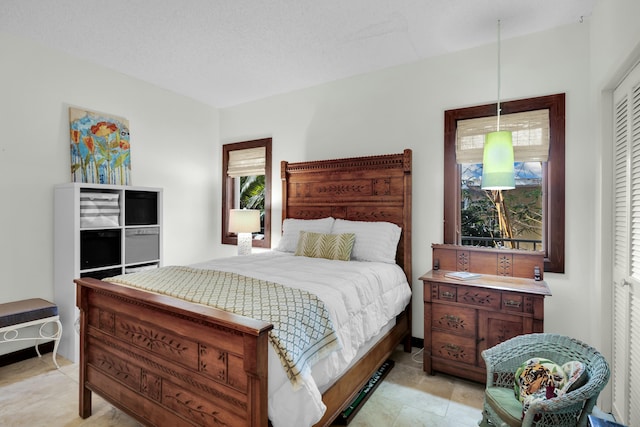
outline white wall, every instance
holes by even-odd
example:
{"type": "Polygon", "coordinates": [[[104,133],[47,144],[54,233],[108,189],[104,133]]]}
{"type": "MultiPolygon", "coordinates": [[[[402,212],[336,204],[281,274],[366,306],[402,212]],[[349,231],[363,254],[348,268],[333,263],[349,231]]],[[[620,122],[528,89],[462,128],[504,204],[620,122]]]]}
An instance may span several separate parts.
{"type": "MultiPolygon", "coordinates": [[[[211,219],[219,215],[220,190],[216,182],[220,161],[218,143],[218,113],[216,109],[104,68],[95,66],[62,53],[43,48],[28,41],[0,33],[0,121],[2,131],[0,137],[0,303],[35,297],[53,300],[53,185],[70,181],[70,168],[68,106],[77,106],[124,117],[130,120],[132,168],[132,183],[137,186],[164,187],[164,264],[189,263],[212,257],[220,236],[211,219]]],[[[2,345],[0,355],[14,350],[14,346],[2,345]]]]}
{"type": "MultiPolygon", "coordinates": [[[[496,44],[338,81],[221,110],[220,115],[221,143],[239,141],[259,136],[273,136],[273,155],[274,245],[279,237],[281,187],[279,165],[280,160],[297,161],[400,152],[405,148],[413,149],[413,336],[423,337],[422,285],[417,278],[431,266],[431,243],[442,243],[443,186],[443,111],[449,109],[494,102],[497,96],[496,44]]],[[[588,230],[594,230],[594,201],[592,196],[594,155],[584,148],[592,145],[588,104],[589,24],[572,25],[551,31],[502,42],[502,99],[508,100],[566,92],[566,123],[567,180],[566,274],[549,274],[545,276],[554,294],[546,303],[546,330],[588,339],[589,331],[584,328],[590,314],[578,308],[567,317],[567,307],[584,307],[589,305],[594,283],[592,263],[584,261],[592,258],[593,236],[588,230]]]]}
{"type": "MultiPolygon", "coordinates": [[[[278,244],[281,189],[279,162],[391,153],[410,148],[414,151],[413,237],[414,335],[422,338],[422,288],[417,279],[431,264],[430,243],[442,241],[442,202],[443,110],[493,102],[496,97],[495,44],[273,97],[219,111],[189,99],[18,38],[0,33],[0,115],[3,132],[0,138],[0,266],[1,272],[0,303],[30,297],[53,298],[53,232],[52,227],[53,185],[69,181],[68,123],[67,107],[73,105],[126,117],[131,122],[133,184],[164,187],[165,264],[187,263],[236,253],[234,247],[220,244],[220,144],[268,136],[273,136],[273,244],[278,244]]],[[[569,334],[596,344],[607,341],[608,327],[606,268],[601,262],[609,252],[607,157],[606,93],[640,50],[640,28],[632,20],[640,14],[637,0],[599,1],[593,15],[593,20],[526,37],[502,41],[502,99],[507,100],[565,92],[567,96],[566,225],[566,273],[545,275],[554,294],[546,303],[546,331],[569,334]]]]}

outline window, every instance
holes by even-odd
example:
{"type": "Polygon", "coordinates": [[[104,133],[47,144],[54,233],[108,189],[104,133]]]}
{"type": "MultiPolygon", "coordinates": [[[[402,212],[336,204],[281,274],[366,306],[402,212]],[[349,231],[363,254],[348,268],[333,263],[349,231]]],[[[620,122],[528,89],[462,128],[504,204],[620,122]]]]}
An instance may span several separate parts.
{"type": "Polygon", "coordinates": [[[252,247],[270,248],[271,242],[271,138],[260,139],[223,145],[222,168],[222,244],[237,244],[237,236],[233,233],[229,233],[228,228],[230,209],[237,208],[260,209],[261,230],[253,235],[252,247]]]}
{"type": "MultiPolygon", "coordinates": [[[[545,253],[545,271],[564,273],[564,210],[564,172],[565,94],[558,94],[548,96],[505,102],[501,103],[501,118],[517,113],[548,111],[549,135],[548,159],[536,162],[520,161],[516,158],[517,169],[536,172],[539,168],[541,199],[535,202],[536,194],[530,193],[520,196],[520,201],[525,200],[532,204],[539,203],[541,207],[542,223],[540,230],[542,249],[545,253]]],[[[445,111],[444,184],[444,243],[459,244],[479,244],[469,239],[462,240],[463,220],[460,213],[464,210],[463,203],[468,203],[470,195],[463,196],[463,183],[467,185],[473,163],[462,164],[457,162],[456,147],[458,127],[469,120],[496,116],[496,103],[478,106],[445,111]],[[465,173],[463,182],[463,169],[465,173]]],[[[524,160],[533,159],[530,153],[524,160]]],[[[527,248],[534,249],[533,244],[527,248]]],[[[541,250],[536,245],[535,250],[541,250]]]]}

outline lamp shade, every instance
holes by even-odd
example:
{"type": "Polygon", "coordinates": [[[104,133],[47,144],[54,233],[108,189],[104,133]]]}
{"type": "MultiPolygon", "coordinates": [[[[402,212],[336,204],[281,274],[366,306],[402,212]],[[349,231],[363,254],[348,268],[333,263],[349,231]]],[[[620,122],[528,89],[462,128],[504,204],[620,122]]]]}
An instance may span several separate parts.
{"type": "Polygon", "coordinates": [[[260,231],[260,210],[236,209],[230,209],[229,224],[228,231],[234,233],[251,233],[260,231]]]}
{"type": "Polygon", "coordinates": [[[486,137],[483,154],[483,168],[481,188],[487,190],[500,190],[515,189],[514,156],[512,142],[512,134],[508,131],[489,132],[486,137]]]}

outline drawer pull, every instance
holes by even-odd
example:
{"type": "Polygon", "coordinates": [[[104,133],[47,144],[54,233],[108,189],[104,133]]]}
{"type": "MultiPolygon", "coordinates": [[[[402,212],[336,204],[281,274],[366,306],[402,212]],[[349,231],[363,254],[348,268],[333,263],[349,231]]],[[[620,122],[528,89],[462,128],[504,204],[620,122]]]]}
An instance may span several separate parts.
{"type": "Polygon", "coordinates": [[[455,298],[455,294],[451,292],[445,291],[446,292],[441,292],[440,297],[446,299],[453,299],[455,298]]]}
{"type": "Polygon", "coordinates": [[[445,346],[445,348],[449,351],[454,352],[458,352],[462,349],[461,348],[460,346],[449,343],[448,342],[445,346]]]}
{"type": "Polygon", "coordinates": [[[521,306],[521,302],[517,300],[505,300],[504,303],[505,306],[514,308],[518,308],[521,306]]]}
{"type": "Polygon", "coordinates": [[[460,322],[460,317],[454,315],[446,314],[445,317],[449,323],[456,323],[456,324],[460,322]]]}

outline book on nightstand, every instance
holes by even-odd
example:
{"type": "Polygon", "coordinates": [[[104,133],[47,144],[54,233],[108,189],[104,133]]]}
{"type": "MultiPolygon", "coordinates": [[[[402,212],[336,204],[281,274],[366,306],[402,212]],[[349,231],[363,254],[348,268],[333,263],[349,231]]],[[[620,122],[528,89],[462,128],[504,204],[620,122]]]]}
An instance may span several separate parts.
{"type": "Polygon", "coordinates": [[[459,280],[469,280],[479,278],[481,277],[481,274],[468,272],[460,271],[458,272],[453,272],[447,273],[446,272],[445,277],[451,278],[459,280]]]}

